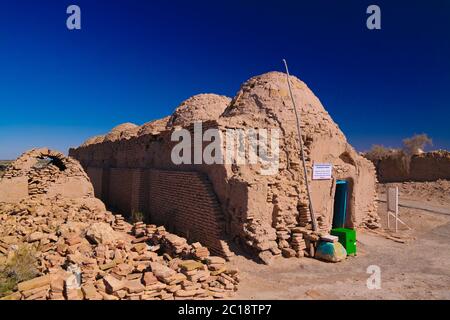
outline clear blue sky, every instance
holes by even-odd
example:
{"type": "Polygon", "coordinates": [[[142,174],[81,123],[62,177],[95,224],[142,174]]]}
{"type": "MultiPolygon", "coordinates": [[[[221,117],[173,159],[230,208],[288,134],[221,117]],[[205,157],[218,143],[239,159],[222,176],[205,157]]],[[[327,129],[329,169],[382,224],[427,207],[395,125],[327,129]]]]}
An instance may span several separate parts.
{"type": "Polygon", "coordinates": [[[0,0],[0,159],[11,159],[30,147],[47,146],[66,152],[70,146],[77,146],[90,136],[105,133],[118,124],[125,122],[143,123],[170,114],[181,101],[197,93],[209,92],[234,96],[242,82],[255,75],[274,70],[282,70],[282,58],[288,59],[292,73],[305,81],[316,94],[356,148],[363,151],[373,144],[398,146],[403,138],[416,133],[428,133],[435,142],[435,148],[450,148],[449,101],[450,77],[450,1],[366,1],[362,0],[320,1],[224,1],[70,0],[0,0]],[[366,27],[366,7],[377,3],[382,9],[382,31],[369,31],[366,27]],[[71,4],[80,5],[82,13],[82,31],[69,31],[66,27],[66,7],[71,4]]]}

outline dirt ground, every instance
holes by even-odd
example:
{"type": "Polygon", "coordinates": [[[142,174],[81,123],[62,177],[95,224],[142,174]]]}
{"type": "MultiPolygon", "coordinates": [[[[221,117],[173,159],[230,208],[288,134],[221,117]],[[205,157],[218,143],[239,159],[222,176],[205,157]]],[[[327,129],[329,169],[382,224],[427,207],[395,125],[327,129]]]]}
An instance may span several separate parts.
{"type": "MultiPolygon", "coordinates": [[[[293,258],[289,259],[279,258],[270,266],[260,265],[241,256],[234,257],[232,263],[239,265],[242,279],[236,299],[450,299],[450,215],[438,214],[416,209],[400,208],[399,216],[411,229],[401,226],[399,233],[393,235],[402,238],[406,243],[400,243],[365,230],[358,230],[357,239],[358,255],[336,264],[322,262],[314,259],[305,258],[299,259],[293,258]],[[367,289],[367,279],[371,276],[367,272],[367,268],[372,265],[379,266],[381,271],[381,289],[367,289]]],[[[449,207],[448,202],[449,193],[432,194],[436,191],[421,191],[421,184],[410,187],[426,198],[430,204],[449,207]]],[[[379,203],[379,213],[386,228],[386,203],[379,203]]],[[[423,200],[418,197],[412,197],[408,193],[409,199],[423,200]]],[[[426,190],[437,190],[433,187],[428,185],[426,190]]]]}
{"type": "Polygon", "coordinates": [[[450,207],[450,180],[439,180],[434,182],[413,182],[393,183],[379,184],[377,189],[379,194],[384,195],[386,192],[387,187],[397,186],[399,189],[399,194],[401,199],[408,200],[419,200],[424,203],[432,205],[438,205],[443,206],[450,207]]]}

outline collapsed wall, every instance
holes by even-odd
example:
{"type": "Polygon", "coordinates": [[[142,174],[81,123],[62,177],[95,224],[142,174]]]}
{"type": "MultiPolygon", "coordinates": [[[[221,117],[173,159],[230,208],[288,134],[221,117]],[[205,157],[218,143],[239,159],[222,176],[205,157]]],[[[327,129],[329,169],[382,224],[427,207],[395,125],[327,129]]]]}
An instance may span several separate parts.
{"type": "MultiPolygon", "coordinates": [[[[185,228],[198,242],[205,240],[202,235],[195,235],[196,225],[214,223],[221,229],[217,236],[224,256],[231,254],[224,242],[232,240],[247,248],[264,260],[281,253],[282,249],[292,249],[301,257],[305,246],[300,231],[308,241],[310,225],[307,196],[299,151],[294,110],[288,92],[286,76],[278,72],[271,72],[253,78],[244,83],[234,99],[213,95],[199,95],[185,101],[169,119],[164,129],[143,132],[142,127],[135,136],[114,141],[92,142],[70,150],[70,155],[79,160],[93,181],[96,194],[109,204],[119,200],[113,198],[122,197],[127,211],[141,210],[149,216],[150,221],[163,213],[174,230],[185,228]],[[172,149],[178,143],[171,140],[171,135],[182,127],[194,133],[196,120],[202,120],[203,131],[213,128],[221,132],[219,139],[222,145],[230,129],[236,132],[261,129],[277,130],[279,134],[279,160],[274,174],[262,175],[265,164],[248,161],[219,164],[174,164],[171,158],[172,149]],[[178,185],[172,194],[172,201],[168,201],[163,209],[152,206],[152,198],[160,196],[155,191],[169,181],[169,185],[178,185]],[[193,191],[184,176],[188,173],[202,176],[207,197],[199,198],[197,190],[193,191]],[[190,213],[192,219],[187,226],[181,226],[176,217],[185,213],[195,208],[203,214],[190,213]],[[214,212],[204,208],[205,202],[210,202],[221,210],[214,212]],[[156,181],[151,175],[156,173],[158,177],[170,171],[171,176],[156,181]],[[111,188],[125,188],[126,184],[129,191],[117,192],[111,197],[111,188]],[[176,202],[183,198],[181,208],[176,202]],[[177,196],[185,192],[188,197],[177,196]],[[115,172],[122,172],[114,178],[115,172]]],[[[378,224],[375,202],[375,172],[372,163],[359,155],[348,143],[344,135],[309,88],[296,77],[291,77],[294,97],[302,120],[303,140],[306,150],[305,159],[310,181],[313,163],[329,163],[333,165],[333,177],[328,180],[315,180],[311,182],[312,201],[320,229],[316,234],[329,232],[332,223],[335,186],[337,180],[344,179],[349,182],[350,192],[346,227],[357,227],[366,224],[375,228],[378,224]]],[[[208,144],[203,142],[202,151],[206,149],[208,144]]],[[[245,151],[245,160],[250,156],[245,151]]]]}
{"type": "Polygon", "coordinates": [[[58,152],[42,148],[26,152],[8,167],[5,174],[0,180],[0,190],[14,187],[15,183],[24,182],[15,192],[0,199],[0,279],[2,286],[0,300],[82,300],[141,300],[210,299],[231,297],[237,289],[239,279],[237,270],[228,266],[223,258],[210,255],[210,251],[199,243],[188,243],[186,239],[170,233],[164,227],[142,222],[127,223],[121,215],[115,215],[106,209],[104,204],[94,197],[91,183],[78,162],[58,152]],[[15,270],[26,268],[18,277],[15,270]]]}
{"type": "Polygon", "coordinates": [[[93,196],[93,189],[88,177],[79,163],[74,159],[67,157],[62,153],[50,150],[46,148],[29,150],[24,153],[9,166],[6,169],[0,182],[0,202],[16,202],[30,195],[45,194],[50,197],[57,195],[68,198],[80,198],[93,196]]]}

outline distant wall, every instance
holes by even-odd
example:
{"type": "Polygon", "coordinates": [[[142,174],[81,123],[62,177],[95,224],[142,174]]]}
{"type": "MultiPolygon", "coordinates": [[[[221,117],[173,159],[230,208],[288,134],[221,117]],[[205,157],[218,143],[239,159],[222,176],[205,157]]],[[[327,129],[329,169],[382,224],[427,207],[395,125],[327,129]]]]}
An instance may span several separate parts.
{"type": "Polygon", "coordinates": [[[442,156],[432,154],[428,154],[423,156],[414,157],[411,162],[410,173],[411,180],[418,181],[434,181],[440,179],[450,179],[450,153],[442,154],[442,156]]]}
{"type": "Polygon", "coordinates": [[[450,152],[440,151],[435,152],[431,152],[418,155],[412,157],[408,165],[405,166],[405,162],[399,157],[390,157],[379,161],[377,165],[377,173],[379,182],[392,182],[415,181],[435,181],[441,179],[450,180],[450,152]]]}

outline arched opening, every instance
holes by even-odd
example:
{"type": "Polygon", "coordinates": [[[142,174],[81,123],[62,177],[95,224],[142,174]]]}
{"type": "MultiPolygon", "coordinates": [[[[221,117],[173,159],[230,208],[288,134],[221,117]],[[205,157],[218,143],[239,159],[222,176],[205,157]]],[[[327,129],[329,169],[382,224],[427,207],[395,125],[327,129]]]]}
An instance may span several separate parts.
{"type": "Polygon", "coordinates": [[[34,163],[28,173],[28,191],[29,195],[39,194],[46,193],[49,185],[59,176],[61,172],[66,170],[66,166],[63,161],[59,158],[54,156],[50,156],[45,154],[42,154],[37,156],[33,159],[34,163]]]}
{"type": "Polygon", "coordinates": [[[32,168],[35,169],[41,169],[48,168],[52,166],[58,167],[57,168],[61,171],[67,170],[65,165],[61,159],[55,157],[45,156],[41,156],[36,158],[36,162],[33,166],[32,168]]]}

